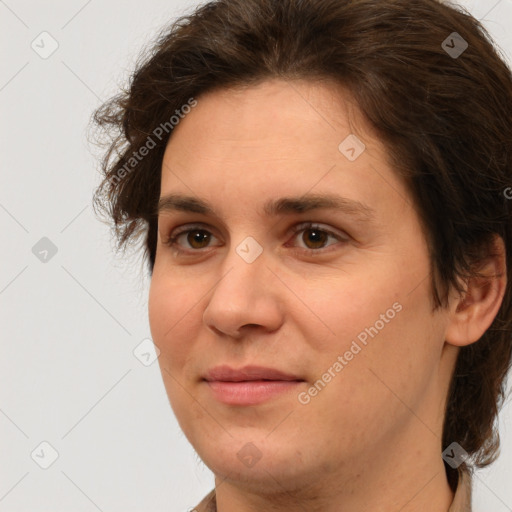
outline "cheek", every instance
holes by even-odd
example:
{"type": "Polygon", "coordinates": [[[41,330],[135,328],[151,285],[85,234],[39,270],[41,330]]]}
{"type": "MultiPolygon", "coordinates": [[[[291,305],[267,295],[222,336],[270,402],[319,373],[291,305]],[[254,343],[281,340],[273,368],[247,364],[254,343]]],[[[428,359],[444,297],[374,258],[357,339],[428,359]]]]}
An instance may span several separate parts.
{"type": "Polygon", "coordinates": [[[172,408],[181,427],[184,432],[189,432],[193,423],[201,416],[201,409],[196,407],[190,391],[186,390],[191,375],[187,375],[188,362],[192,357],[194,344],[194,340],[198,338],[196,326],[197,312],[193,306],[199,307],[198,299],[201,295],[193,296],[189,293],[183,293],[188,289],[186,285],[178,283],[174,276],[173,279],[161,278],[159,274],[154,271],[149,292],[148,309],[149,323],[153,341],[160,351],[158,361],[165,389],[172,408]]]}
{"type": "Polygon", "coordinates": [[[377,323],[379,316],[375,317],[375,312],[386,314],[387,307],[394,304],[393,298],[376,300],[368,306],[369,314],[365,311],[353,311],[353,316],[345,315],[339,317],[338,323],[340,331],[349,329],[343,326],[344,322],[351,324],[353,330],[348,334],[337,337],[337,346],[332,346],[327,357],[325,353],[318,353],[316,379],[329,383],[325,385],[317,381],[309,388],[315,396],[311,398],[310,403],[304,407],[303,422],[313,422],[332,434],[329,449],[346,449],[347,442],[365,445],[373,443],[395,430],[397,426],[411,420],[411,410],[418,411],[435,378],[442,346],[440,333],[429,313],[427,297],[423,292],[413,299],[404,297],[399,300],[402,310],[394,309],[394,317],[387,323],[377,323]],[[366,342],[362,343],[357,337],[357,332],[364,333],[366,342]],[[335,437],[341,433],[352,433],[348,436],[335,437]],[[334,447],[334,437],[339,446],[334,447]],[[311,390],[315,385],[319,391],[311,390]],[[337,359],[342,356],[343,364],[337,359]]]}
{"type": "Polygon", "coordinates": [[[388,272],[383,272],[382,267],[373,272],[367,266],[364,272],[354,269],[349,272],[339,272],[326,277],[322,283],[304,282],[302,287],[295,286],[296,294],[306,298],[303,302],[308,306],[308,311],[304,310],[301,315],[295,317],[305,335],[305,340],[318,355],[321,361],[328,355],[332,358],[334,350],[341,355],[350,348],[352,341],[358,341],[362,347],[375,337],[380,337],[382,333],[389,329],[389,325],[398,321],[403,309],[403,300],[400,276],[393,274],[388,267],[388,272]]]}
{"type": "Polygon", "coordinates": [[[368,271],[363,275],[344,276],[332,281],[331,294],[315,295],[309,295],[315,310],[321,312],[320,316],[323,324],[329,326],[329,332],[324,326],[321,332],[328,332],[328,336],[318,336],[319,331],[303,325],[306,339],[315,353],[314,361],[315,377],[320,377],[330,370],[343,378],[333,378],[333,389],[339,387],[341,394],[357,399],[354,406],[372,398],[391,393],[386,386],[414,400],[425,386],[439,359],[443,343],[442,326],[431,312],[429,281],[417,279],[423,269],[409,267],[409,272],[404,272],[404,267],[389,265],[374,272],[368,271]],[[342,356],[342,363],[337,357],[342,356]]]}
{"type": "Polygon", "coordinates": [[[154,342],[158,344],[160,349],[165,333],[172,325],[169,321],[169,316],[174,316],[172,313],[172,303],[171,294],[166,292],[166,286],[156,272],[154,272],[152,278],[149,291],[148,302],[148,316],[151,332],[154,342]]]}
{"type": "Polygon", "coordinates": [[[193,335],[196,324],[197,314],[195,307],[199,308],[198,299],[199,295],[184,291],[187,287],[178,283],[176,279],[161,278],[159,274],[154,273],[152,279],[149,292],[148,307],[148,317],[153,341],[160,350],[159,362],[167,367],[180,367],[193,345],[193,340],[198,337],[193,335]]]}
{"type": "Polygon", "coordinates": [[[378,404],[390,404],[389,415],[394,409],[397,414],[404,413],[404,403],[413,408],[420,403],[437,370],[443,343],[441,325],[431,313],[427,288],[421,288],[408,296],[404,293],[399,299],[393,302],[391,298],[383,302],[374,314],[366,317],[367,323],[356,337],[352,337],[361,348],[358,354],[354,356],[351,365],[351,378],[349,389],[352,391],[353,406],[370,402],[378,409],[378,404]],[[359,342],[361,333],[365,343],[359,342]]]}

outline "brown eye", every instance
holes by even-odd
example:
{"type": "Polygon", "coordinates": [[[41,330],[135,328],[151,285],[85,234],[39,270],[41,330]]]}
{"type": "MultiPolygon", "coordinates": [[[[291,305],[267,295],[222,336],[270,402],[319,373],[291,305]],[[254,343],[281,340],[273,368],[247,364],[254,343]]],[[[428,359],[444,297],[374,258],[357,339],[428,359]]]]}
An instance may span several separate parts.
{"type": "Polygon", "coordinates": [[[208,230],[200,226],[192,226],[187,229],[183,228],[173,231],[164,243],[166,245],[174,249],[179,252],[188,253],[198,252],[202,249],[206,249],[212,245],[212,239],[216,240],[216,237],[208,230]]]}
{"type": "Polygon", "coordinates": [[[307,248],[312,249],[318,249],[323,247],[329,239],[330,235],[326,232],[316,228],[308,228],[303,231],[302,239],[307,248]]]}
{"type": "Polygon", "coordinates": [[[321,254],[331,245],[336,245],[336,242],[340,243],[344,243],[348,242],[348,237],[342,232],[338,233],[331,230],[312,223],[306,223],[295,227],[293,230],[296,247],[304,252],[315,253],[321,254]]]}
{"type": "Polygon", "coordinates": [[[186,233],[187,237],[187,241],[192,248],[196,249],[200,249],[208,246],[211,236],[207,231],[203,230],[199,230],[191,230],[186,233]]]}

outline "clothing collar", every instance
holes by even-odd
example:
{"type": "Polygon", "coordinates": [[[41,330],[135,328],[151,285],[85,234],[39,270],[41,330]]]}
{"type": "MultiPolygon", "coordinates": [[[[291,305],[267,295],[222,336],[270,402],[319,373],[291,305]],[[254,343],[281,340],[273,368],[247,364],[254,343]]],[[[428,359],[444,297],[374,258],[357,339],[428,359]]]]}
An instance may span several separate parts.
{"type": "Polygon", "coordinates": [[[452,504],[447,512],[471,512],[472,508],[471,506],[472,492],[472,482],[471,475],[465,471],[461,471],[458,475],[458,483],[457,487],[452,504]]]}

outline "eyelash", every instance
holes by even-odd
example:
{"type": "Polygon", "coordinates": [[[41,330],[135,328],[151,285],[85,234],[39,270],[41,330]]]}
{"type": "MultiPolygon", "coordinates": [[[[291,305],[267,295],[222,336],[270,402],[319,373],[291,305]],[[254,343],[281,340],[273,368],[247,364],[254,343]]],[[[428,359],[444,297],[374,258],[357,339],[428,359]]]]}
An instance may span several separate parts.
{"type": "MultiPolygon", "coordinates": [[[[196,249],[184,250],[180,248],[176,242],[180,236],[194,231],[203,231],[211,234],[211,232],[202,225],[192,225],[184,229],[178,230],[175,234],[171,234],[164,242],[165,245],[174,249],[178,253],[186,254],[189,253],[198,253],[202,252],[202,249],[196,249]]],[[[325,233],[341,242],[348,242],[347,238],[328,229],[322,228],[318,223],[307,222],[296,226],[291,230],[294,238],[303,231],[312,230],[316,230],[325,233]]],[[[318,249],[298,248],[298,250],[310,255],[324,252],[328,246],[318,249]]]]}

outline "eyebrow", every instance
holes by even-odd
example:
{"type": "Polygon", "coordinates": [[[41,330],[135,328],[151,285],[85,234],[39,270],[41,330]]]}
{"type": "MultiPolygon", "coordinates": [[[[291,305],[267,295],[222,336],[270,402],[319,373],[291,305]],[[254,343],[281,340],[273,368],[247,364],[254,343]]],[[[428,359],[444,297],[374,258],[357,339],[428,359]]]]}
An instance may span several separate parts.
{"type": "MultiPolygon", "coordinates": [[[[321,209],[331,209],[340,211],[362,222],[368,223],[374,220],[375,216],[375,210],[362,202],[331,194],[308,194],[298,197],[286,197],[270,200],[265,203],[263,209],[264,214],[268,217],[273,217],[284,214],[303,213],[321,209]]],[[[160,198],[157,209],[158,214],[166,212],[177,211],[181,211],[216,216],[215,212],[211,205],[206,201],[197,197],[178,194],[168,194],[160,198]]]]}

